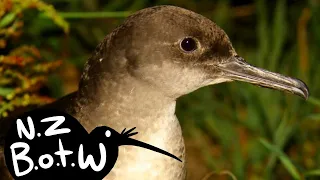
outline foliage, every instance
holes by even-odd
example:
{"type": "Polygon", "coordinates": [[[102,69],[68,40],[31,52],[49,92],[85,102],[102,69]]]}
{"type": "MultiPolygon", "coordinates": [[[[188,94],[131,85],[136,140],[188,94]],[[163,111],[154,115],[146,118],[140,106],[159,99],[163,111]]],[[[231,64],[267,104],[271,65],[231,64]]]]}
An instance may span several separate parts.
{"type": "MultiPolygon", "coordinates": [[[[53,99],[48,97],[39,95],[39,90],[47,80],[48,73],[57,68],[62,62],[61,60],[48,62],[43,60],[40,51],[35,47],[31,45],[18,45],[18,47],[10,47],[6,50],[10,52],[4,55],[0,55],[0,115],[4,117],[8,115],[8,111],[13,111],[16,107],[32,105],[39,105],[54,101],[53,99]]],[[[66,32],[68,32],[68,24],[59,16],[57,14],[53,7],[37,0],[27,0],[23,1],[15,0],[2,0],[0,7],[0,48],[4,49],[7,45],[7,41],[18,41],[23,32],[23,22],[22,18],[24,10],[35,8],[50,18],[66,32]]]]}

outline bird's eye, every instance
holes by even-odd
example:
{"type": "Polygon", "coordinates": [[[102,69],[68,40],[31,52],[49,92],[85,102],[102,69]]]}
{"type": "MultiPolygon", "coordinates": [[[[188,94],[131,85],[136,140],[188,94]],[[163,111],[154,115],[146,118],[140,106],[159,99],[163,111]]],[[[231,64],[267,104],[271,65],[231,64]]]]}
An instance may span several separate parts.
{"type": "Polygon", "coordinates": [[[107,137],[110,137],[111,135],[111,131],[109,130],[108,129],[105,133],[106,138],[107,137]]]}
{"type": "Polygon", "coordinates": [[[197,43],[193,38],[189,37],[185,38],[180,42],[180,48],[186,52],[191,52],[197,49],[197,43]]]}

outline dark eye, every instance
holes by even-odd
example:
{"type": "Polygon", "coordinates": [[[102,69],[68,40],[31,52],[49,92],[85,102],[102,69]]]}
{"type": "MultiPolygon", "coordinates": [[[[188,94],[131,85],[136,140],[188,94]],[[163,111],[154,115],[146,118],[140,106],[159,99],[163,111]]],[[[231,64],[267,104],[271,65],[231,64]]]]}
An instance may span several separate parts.
{"type": "Polygon", "coordinates": [[[188,38],[184,38],[181,42],[180,45],[181,49],[187,52],[191,52],[197,49],[197,44],[195,40],[193,38],[187,37],[188,38]]]}

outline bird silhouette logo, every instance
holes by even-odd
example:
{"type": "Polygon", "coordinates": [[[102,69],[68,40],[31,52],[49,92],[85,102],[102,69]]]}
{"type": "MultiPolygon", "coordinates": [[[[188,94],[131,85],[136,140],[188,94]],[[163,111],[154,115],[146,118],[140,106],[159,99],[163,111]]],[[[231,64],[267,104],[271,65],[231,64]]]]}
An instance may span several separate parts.
{"type": "Polygon", "coordinates": [[[172,154],[149,144],[130,138],[139,133],[134,131],[135,127],[128,130],[125,129],[120,133],[110,127],[104,126],[97,127],[89,134],[83,127],[78,120],[66,113],[50,109],[38,109],[26,113],[16,119],[11,126],[5,140],[4,154],[7,167],[14,179],[22,180],[31,179],[84,179],[101,180],[109,173],[114,166],[118,157],[119,147],[125,145],[141,147],[170,157],[180,161],[180,159],[172,154]]]}

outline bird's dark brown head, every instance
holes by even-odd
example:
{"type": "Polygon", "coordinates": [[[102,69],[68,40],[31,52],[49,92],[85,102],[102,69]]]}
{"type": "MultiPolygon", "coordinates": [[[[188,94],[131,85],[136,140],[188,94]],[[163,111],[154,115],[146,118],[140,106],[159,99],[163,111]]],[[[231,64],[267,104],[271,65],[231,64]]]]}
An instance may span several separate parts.
{"type": "Polygon", "coordinates": [[[290,92],[306,98],[308,97],[308,90],[306,86],[302,81],[258,68],[250,65],[237,55],[226,33],[213,22],[205,17],[191,11],[182,8],[171,6],[158,6],[141,10],[127,18],[124,23],[107,36],[105,40],[98,46],[97,50],[88,63],[89,67],[84,72],[83,78],[97,75],[99,71],[111,73],[127,74],[145,83],[149,86],[157,89],[167,96],[175,98],[193,91],[204,86],[229,81],[237,80],[247,82],[261,86],[290,92]],[[90,68],[97,65],[100,68],[90,68]]]}

